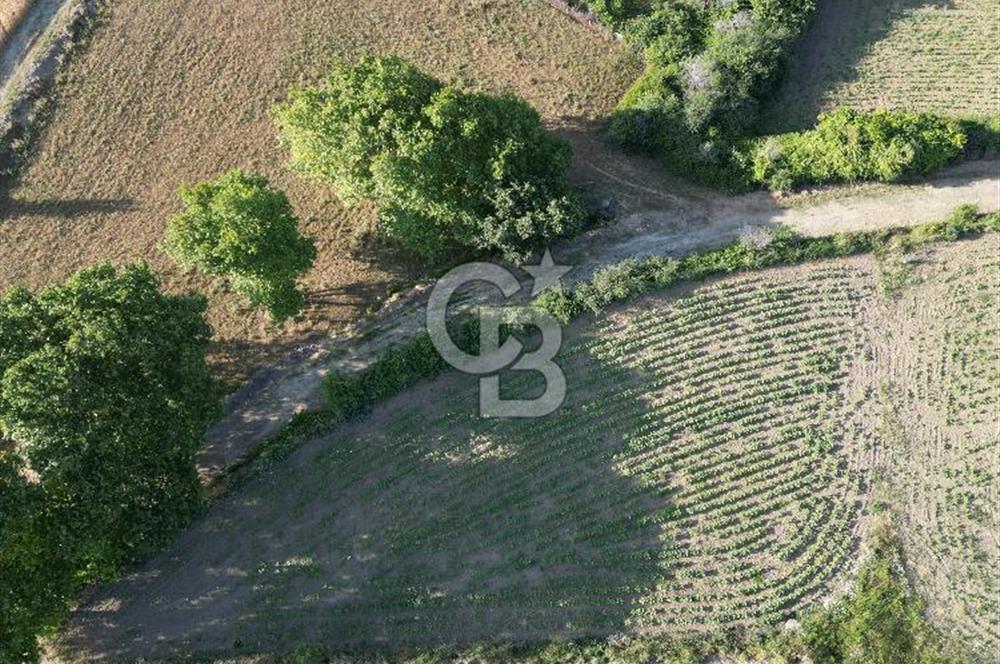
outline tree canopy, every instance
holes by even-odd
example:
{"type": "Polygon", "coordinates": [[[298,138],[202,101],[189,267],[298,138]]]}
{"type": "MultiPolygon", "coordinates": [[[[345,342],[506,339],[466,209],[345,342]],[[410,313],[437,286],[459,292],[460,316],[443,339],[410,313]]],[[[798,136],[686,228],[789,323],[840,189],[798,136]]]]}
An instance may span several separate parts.
{"type": "Polygon", "coordinates": [[[63,283],[34,293],[15,287],[0,297],[0,579],[16,579],[13,583],[0,582],[0,641],[13,662],[33,652],[34,635],[58,618],[79,581],[109,576],[125,562],[155,550],[191,518],[201,504],[201,488],[193,459],[204,432],[218,409],[218,392],[203,360],[211,332],[204,318],[205,302],[202,297],[165,295],[144,263],[117,270],[107,263],[79,271],[63,283]]]}
{"type": "Polygon", "coordinates": [[[528,103],[512,94],[494,95],[461,91],[456,86],[445,86],[399,58],[367,58],[354,65],[339,64],[323,86],[296,90],[273,111],[296,170],[333,185],[347,204],[366,197],[378,201],[380,226],[386,234],[424,256],[434,258],[458,247],[498,253],[511,260],[521,259],[545,240],[578,231],[583,212],[564,179],[571,153],[568,144],[544,131],[539,115],[528,103]]]}
{"type": "Polygon", "coordinates": [[[182,189],[181,195],[186,210],[172,218],[168,227],[165,245],[169,254],[182,264],[195,266],[208,274],[227,278],[236,291],[246,296],[253,305],[265,308],[275,320],[284,320],[300,311],[303,298],[296,285],[297,279],[311,267],[316,255],[314,243],[299,232],[297,219],[285,194],[272,186],[265,177],[232,169],[213,182],[206,182],[182,189]]]}

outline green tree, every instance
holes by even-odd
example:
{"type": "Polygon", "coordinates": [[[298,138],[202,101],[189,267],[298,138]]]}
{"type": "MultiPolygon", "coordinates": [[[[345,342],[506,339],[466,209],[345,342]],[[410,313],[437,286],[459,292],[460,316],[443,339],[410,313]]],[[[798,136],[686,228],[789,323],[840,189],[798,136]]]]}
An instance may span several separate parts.
{"type": "Polygon", "coordinates": [[[333,186],[340,198],[350,206],[363,199],[379,198],[377,183],[372,174],[372,165],[379,156],[395,150],[397,137],[408,133],[425,120],[423,109],[442,86],[440,82],[397,57],[371,57],[360,60],[356,65],[338,64],[322,86],[294,89],[285,102],[273,109],[272,114],[291,153],[291,167],[298,172],[333,186]]]}
{"type": "Polygon", "coordinates": [[[181,189],[181,197],[187,208],[169,222],[165,245],[168,253],[181,264],[195,266],[208,274],[225,278],[254,305],[264,307],[275,320],[284,320],[300,311],[303,298],[296,285],[297,278],[311,267],[317,253],[313,241],[299,233],[297,220],[284,193],[270,185],[265,177],[232,170],[216,180],[181,189]]]}
{"type": "Polygon", "coordinates": [[[204,297],[163,295],[155,277],[143,263],[118,270],[106,263],[79,271],[62,284],[34,293],[13,287],[0,298],[0,661],[33,660],[36,634],[54,626],[80,582],[110,576],[126,562],[157,549],[188,521],[201,506],[201,488],[193,459],[204,432],[218,410],[218,392],[203,360],[211,332],[204,318],[204,297]]]}
{"type": "Polygon", "coordinates": [[[201,496],[193,458],[206,428],[218,409],[217,390],[203,360],[211,332],[204,318],[205,300],[197,296],[169,296],[160,292],[156,278],[144,264],[125,267],[119,272],[106,263],[77,272],[62,285],[48,287],[36,295],[15,287],[0,299],[0,338],[5,352],[0,357],[0,432],[15,444],[48,494],[63,509],[74,513],[69,536],[83,544],[81,567],[101,573],[112,571],[123,561],[153,549],[197,508],[201,496]]]}
{"type": "Polygon", "coordinates": [[[28,479],[24,463],[8,443],[0,441],[0,661],[15,663],[37,659],[37,633],[56,627],[74,588],[74,571],[68,556],[68,543],[61,538],[62,531],[55,513],[48,507],[43,486],[28,479]]]}
{"type": "Polygon", "coordinates": [[[436,257],[455,245],[498,253],[511,260],[521,259],[543,240],[577,231],[582,214],[577,201],[569,193],[565,178],[571,154],[568,144],[544,132],[537,112],[525,101],[511,94],[499,96],[463,92],[451,86],[439,91],[424,110],[428,122],[400,139],[397,150],[380,158],[374,169],[383,195],[380,219],[387,234],[425,256],[436,257]]]}
{"type": "Polygon", "coordinates": [[[378,201],[381,226],[385,233],[422,255],[435,258],[459,247],[495,252],[516,261],[546,239],[575,232],[583,215],[564,178],[571,154],[568,144],[544,132],[537,112],[523,100],[511,94],[499,96],[464,92],[439,82],[398,58],[366,58],[354,66],[340,65],[322,87],[292,91],[288,101],[273,111],[285,142],[291,149],[293,168],[333,185],[348,205],[364,197],[378,201]]]}

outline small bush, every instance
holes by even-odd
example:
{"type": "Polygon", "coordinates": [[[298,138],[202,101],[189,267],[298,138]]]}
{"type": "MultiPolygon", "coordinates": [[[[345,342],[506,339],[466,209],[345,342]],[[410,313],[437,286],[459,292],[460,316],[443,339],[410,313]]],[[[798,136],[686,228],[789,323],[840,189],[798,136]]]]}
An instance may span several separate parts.
{"type": "Polygon", "coordinates": [[[830,609],[813,613],[804,620],[802,633],[805,649],[811,660],[817,664],[956,664],[963,660],[947,653],[940,637],[925,619],[923,602],[907,587],[905,579],[898,571],[902,565],[898,544],[891,538],[883,538],[876,542],[872,556],[860,568],[852,594],[830,609]]]}
{"type": "Polygon", "coordinates": [[[236,291],[246,296],[253,305],[264,307],[275,320],[282,320],[298,313],[303,298],[296,286],[297,278],[311,267],[317,253],[313,242],[299,233],[297,220],[284,193],[270,186],[266,178],[232,169],[217,180],[181,189],[181,197],[187,208],[169,222],[165,243],[167,252],[181,264],[195,266],[208,274],[227,278],[236,291]]]}

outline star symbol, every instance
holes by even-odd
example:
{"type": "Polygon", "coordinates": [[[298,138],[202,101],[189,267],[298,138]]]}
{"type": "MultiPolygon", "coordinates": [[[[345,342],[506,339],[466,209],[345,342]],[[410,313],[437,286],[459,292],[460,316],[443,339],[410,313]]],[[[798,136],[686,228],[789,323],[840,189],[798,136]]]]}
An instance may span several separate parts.
{"type": "Polygon", "coordinates": [[[526,265],[521,267],[527,272],[532,275],[534,281],[531,296],[534,297],[543,291],[559,283],[562,276],[569,272],[573,266],[555,265],[549,249],[546,249],[539,265],[526,265]]]}

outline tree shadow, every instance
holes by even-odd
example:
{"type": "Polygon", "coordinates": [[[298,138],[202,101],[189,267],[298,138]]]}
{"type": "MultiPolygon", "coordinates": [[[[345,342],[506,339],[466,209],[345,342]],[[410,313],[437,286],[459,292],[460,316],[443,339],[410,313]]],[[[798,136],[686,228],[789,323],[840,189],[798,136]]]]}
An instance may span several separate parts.
{"type": "Polygon", "coordinates": [[[808,129],[814,125],[817,117],[827,106],[827,95],[833,90],[859,80],[859,65],[875,44],[887,37],[895,22],[915,10],[926,7],[949,8],[953,6],[953,0],[883,0],[879,2],[868,0],[819,0],[809,24],[789,53],[785,72],[777,88],[763,105],[760,122],[760,133],[778,133],[808,129]]]}
{"type": "Polygon", "coordinates": [[[571,377],[568,401],[551,416],[533,420],[484,420],[477,415],[477,378],[454,372],[389,401],[366,419],[302,446],[290,459],[264,470],[221,500],[171,548],[116,584],[98,590],[74,615],[64,641],[69,650],[122,658],[283,652],[310,641],[333,648],[432,646],[490,640],[542,640],[607,635],[625,630],[639,599],[652,591],[668,560],[659,519],[671,509],[669,497],[622,474],[616,463],[625,446],[619,426],[603,424],[610,418],[645,418],[648,407],[643,400],[615,397],[641,377],[580,350],[560,360],[571,377]]]}
{"type": "Polygon", "coordinates": [[[11,221],[30,216],[41,216],[67,219],[85,216],[93,214],[105,214],[129,211],[135,209],[135,200],[130,198],[88,198],[44,199],[32,201],[14,199],[3,197],[0,201],[0,219],[11,221]]]}

